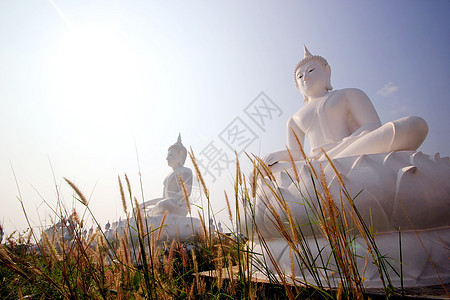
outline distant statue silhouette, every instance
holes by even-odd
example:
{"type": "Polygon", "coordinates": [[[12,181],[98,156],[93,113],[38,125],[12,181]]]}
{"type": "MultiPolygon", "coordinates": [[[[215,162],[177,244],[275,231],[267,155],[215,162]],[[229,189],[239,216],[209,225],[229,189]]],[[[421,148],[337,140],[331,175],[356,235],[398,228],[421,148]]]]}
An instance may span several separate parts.
{"type": "Polygon", "coordinates": [[[170,214],[182,216],[186,216],[188,212],[187,201],[189,200],[185,198],[190,196],[192,188],[192,171],[184,165],[187,155],[187,150],[183,145],[181,139],[181,135],[179,135],[177,142],[168,148],[167,161],[168,165],[173,169],[164,181],[163,197],[146,201],[138,207],[148,216],[163,215],[166,211],[170,214]],[[181,180],[186,188],[187,195],[184,194],[181,184],[181,180]]]}

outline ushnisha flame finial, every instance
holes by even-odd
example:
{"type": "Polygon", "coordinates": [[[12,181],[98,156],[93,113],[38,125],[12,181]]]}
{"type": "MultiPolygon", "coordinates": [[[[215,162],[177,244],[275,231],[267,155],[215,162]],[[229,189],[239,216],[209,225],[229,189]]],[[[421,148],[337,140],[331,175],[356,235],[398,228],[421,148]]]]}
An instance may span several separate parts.
{"type": "Polygon", "coordinates": [[[312,55],[308,49],[304,45],[304,57],[296,66],[294,71],[294,75],[295,77],[295,73],[299,67],[312,60],[315,60],[321,63],[324,67],[328,65],[328,63],[326,59],[321,56],[317,55],[312,55]]]}
{"type": "Polygon", "coordinates": [[[309,51],[305,45],[304,46],[304,58],[311,56],[313,56],[309,51]]]}
{"type": "Polygon", "coordinates": [[[169,147],[169,149],[171,148],[175,148],[174,147],[179,149],[184,148],[185,148],[183,144],[182,145],[181,133],[179,133],[179,135],[177,139],[176,143],[175,143],[169,147]]]}

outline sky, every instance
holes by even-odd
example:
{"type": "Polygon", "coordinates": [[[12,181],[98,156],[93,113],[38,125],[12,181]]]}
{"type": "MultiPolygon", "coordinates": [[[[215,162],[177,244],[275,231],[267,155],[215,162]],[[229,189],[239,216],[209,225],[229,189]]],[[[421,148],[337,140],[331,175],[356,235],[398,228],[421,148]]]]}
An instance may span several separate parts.
{"type": "MultiPolygon", "coordinates": [[[[193,151],[198,160],[210,191],[210,200],[218,219],[226,223],[224,192],[232,193],[235,149],[246,172],[251,167],[246,154],[262,155],[285,148],[285,123],[303,104],[303,97],[296,89],[293,79],[293,68],[302,57],[304,44],[312,53],[326,57],[332,69],[332,84],[335,89],[354,87],[365,91],[372,101],[383,123],[414,114],[425,119],[429,126],[429,135],[419,150],[427,154],[450,155],[449,121],[450,35],[449,1],[256,1],[121,1],[3,0],[0,4],[0,222],[7,234],[29,228],[20,201],[32,227],[39,230],[51,224],[58,197],[67,210],[85,211],[73,197],[73,192],[62,178],[67,177],[78,186],[90,200],[89,207],[101,225],[124,217],[117,178],[129,177],[134,195],[140,200],[161,197],[164,177],[171,171],[165,160],[168,147],[175,142],[180,132],[184,144],[193,151]]],[[[198,206],[205,207],[205,199],[196,183],[192,199],[198,206]]],[[[192,168],[189,159],[185,165],[192,168]]]]}

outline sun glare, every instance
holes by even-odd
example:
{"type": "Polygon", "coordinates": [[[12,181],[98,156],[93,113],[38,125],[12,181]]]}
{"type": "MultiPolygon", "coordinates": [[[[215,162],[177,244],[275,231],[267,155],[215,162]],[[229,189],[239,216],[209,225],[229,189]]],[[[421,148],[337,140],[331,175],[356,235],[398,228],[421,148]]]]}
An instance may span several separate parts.
{"type": "Polygon", "coordinates": [[[67,115],[78,117],[83,115],[92,117],[100,124],[107,124],[116,121],[118,117],[123,116],[133,107],[133,99],[140,98],[138,94],[142,87],[141,81],[145,75],[141,73],[142,68],[139,56],[129,44],[127,40],[110,26],[106,26],[89,24],[88,26],[79,27],[68,32],[55,51],[50,60],[50,71],[48,79],[48,88],[50,95],[59,114],[67,115]]]}

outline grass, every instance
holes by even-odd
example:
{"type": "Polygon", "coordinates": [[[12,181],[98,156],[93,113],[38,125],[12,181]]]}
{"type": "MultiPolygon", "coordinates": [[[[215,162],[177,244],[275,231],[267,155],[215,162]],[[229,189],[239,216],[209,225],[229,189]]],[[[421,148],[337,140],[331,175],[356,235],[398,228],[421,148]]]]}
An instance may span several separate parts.
{"type": "MultiPolygon", "coordinates": [[[[363,274],[359,273],[357,262],[358,257],[353,250],[353,244],[357,237],[362,237],[366,243],[367,250],[371,257],[371,263],[376,265],[387,296],[393,293],[393,288],[390,280],[386,258],[379,251],[376,245],[374,235],[362,218],[354,203],[355,198],[351,197],[331,160],[327,157],[328,161],[334,170],[341,186],[341,196],[338,200],[333,198],[321,166],[319,173],[314,168],[299,144],[304,160],[309,169],[310,178],[300,178],[297,167],[291,157],[291,162],[294,175],[291,179],[302,197],[296,204],[303,205],[309,222],[305,224],[298,224],[291,210],[291,204],[285,200],[282,193],[277,192],[279,187],[270,169],[257,157],[254,161],[254,173],[262,176],[263,185],[270,191],[260,196],[260,200],[272,224],[281,235],[283,239],[289,246],[289,252],[291,263],[291,269],[288,273],[279,266],[265,236],[258,231],[258,227],[256,221],[252,224],[256,231],[259,242],[270,261],[277,277],[286,288],[293,283],[312,288],[314,293],[321,297],[333,299],[334,297],[346,299],[353,298],[360,299],[364,297],[363,274]],[[305,184],[305,180],[310,180],[314,188],[314,192],[311,196],[303,194],[301,186],[305,184]],[[295,264],[301,265],[300,270],[301,274],[295,274],[295,264]],[[327,242],[324,247],[319,241],[324,238],[327,242]],[[338,283],[335,293],[331,292],[338,283]]],[[[254,198],[252,202],[248,201],[244,204],[250,211],[248,220],[254,220],[256,208],[254,198]]],[[[289,298],[295,298],[292,294],[288,294],[289,298]]]]}
{"type": "Polygon", "coordinates": [[[160,241],[161,226],[151,227],[137,209],[139,202],[126,175],[124,188],[122,178],[118,178],[123,210],[127,217],[127,226],[123,232],[117,232],[114,241],[108,241],[95,218],[83,193],[74,183],[66,179],[67,184],[73,189],[75,198],[86,208],[80,217],[77,211],[65,209],[60,200],[54,209],[63,230],[42,232],[39,241],[32,230],[14,238],[11,234],[0,247],[0,297],[6,299],[23,299],[27,296],[37,299],[251,299],[261,298],[292,299],[306,298],[317,299],[364,299],[363,275],[359,273],[352,242],[358,237],[362,237],[366,244],[371,263],[376,264],[387,298],[393,291],[388,272],[389,266],[377,247],[370,226],[364,222],[354,203],[355,197],[349,194],[339,174],[335,171],[341,185],[341,198],[333,199],[322,170],[316,173],[308,158],[304,155],[305,164],[309,167],[310,178],[300,178],[296,164],[291,160],[294,173],[292,180],[300,193],[303,181],[311,181],[315,187],[313,195],[303,195],[298,201],[304,204],[310,223],[299,225],[293,215],[289,204],[277,190],[278,185],[269,167],[256,157],[250,159],[253,164],[253,176],[247,177],[241,170],[237,155],[236,171],[233,198],[225,194],[229,218],[232,225],[231,233],[227,235],[211,230],[208,219],[218,228],[208,189],[196,163],[192,149],[190,155],[207,203],[198,216],[202,223],[203,230],[189,241],[172,240],[160,241]],[[269,246],[270,241],[260,232],[256,216],[258,198],[267,210],[272,223],[289,247],[292,270],[288,273],[279,265],[269,246]],[[271,284],[263,286],[251,279],[256,272],[264,275],[271,284]],[[86,224],[90,217],[98,228],[87,233],[86,224]],[[317,241],[326,238],[329,254],[317,241]],[[267,197],[258,194],[261,190],[260,183],[267,187],[267,197]],[[215,276],[203,276],[201,272],[215,270],[215,276]],[[301,265],[301,274],[295,274],[294,264],[301,265]],[[257,241],[265,255],[255,249],[257,241]],[[313,247],[320,249],[319,255],[314,254],[313,247]],[[339,283],[337,287],[332,284],[336,278],[339,283]]]}

